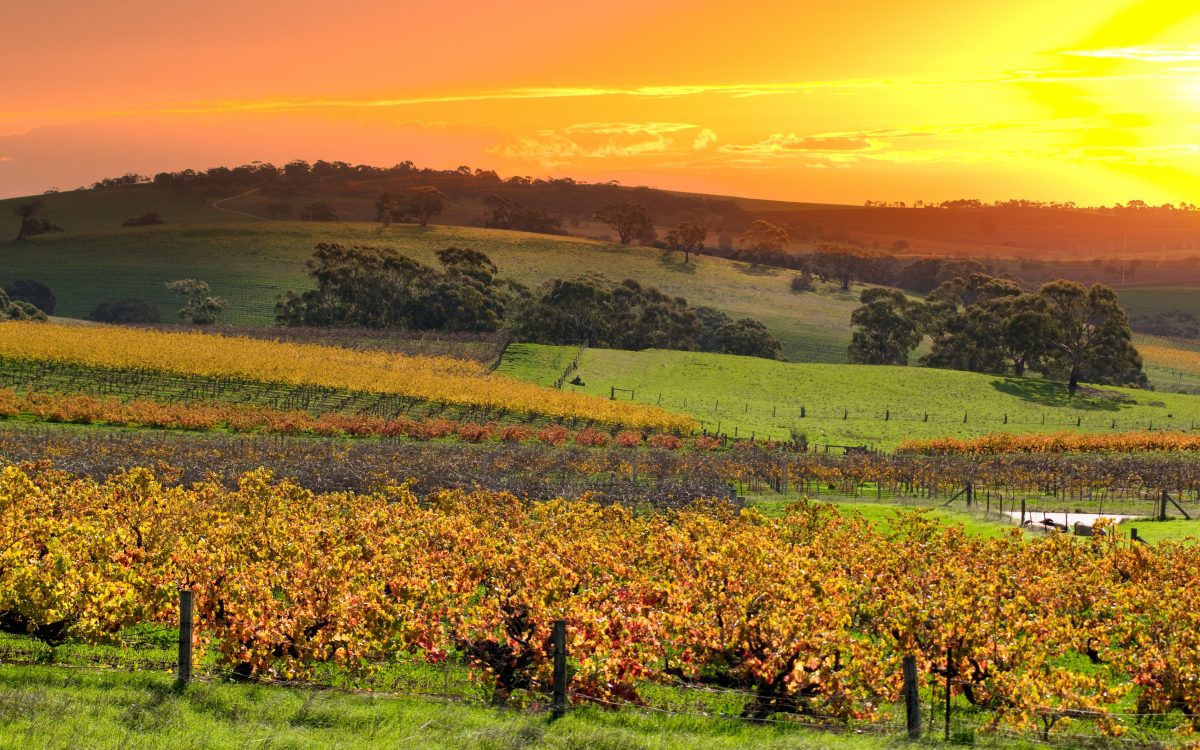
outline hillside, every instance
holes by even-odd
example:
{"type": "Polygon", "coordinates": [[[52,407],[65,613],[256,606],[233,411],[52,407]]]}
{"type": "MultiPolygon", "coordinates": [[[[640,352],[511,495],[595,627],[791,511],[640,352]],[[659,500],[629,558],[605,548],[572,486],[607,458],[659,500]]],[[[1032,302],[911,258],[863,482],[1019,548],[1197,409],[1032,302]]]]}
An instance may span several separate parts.
{"type": "MultiPolygon", "coordinates": [[[[220,322],[236,325],[272,324],[276,294],[309,287],[303,267],[317,241],[389,245],[430,263],[436,250],[457,244],[488,252],[504,275],[529,285],[586,272],[601,272],[617,280],[629,277],[734,315],[759,318],[782,340],[784,357],[794,361],[845,363],[851,313],[859,290],[846,293],[832,285],[818,284],[816,293],[797,295],[789,291],[791,272],[706,257],[691,265],[663,260],[658,250],[617,246],[603,240],[612,232],[575,211],[567,225],[571,238],[455,226],[478,222],[486,208],[481,198],[487,187],[473,184],[452,195],[439,225],[421,229],[406,224],[384,229],[369,220],[381,182],[366,180],[347,184],[319,183],[287,191],[229,186],[241,192],[213,192],[214,187],[179,189],[148,185],[41,195],[45,217],[67,230],[20,244],[5,240],[16,234],[18,221],[12,210],[19,199],[0,201],[0,286],[25,277],[48,283],[59,298],[58,316],[84,318],[101,302],[136,296],[157,305],[168,323],[177,304],[162,284],[180,277],[202,278],[230,303],[220,322]],[[352,222],[316,223],[294,220],[308,201],[328,201],[352,222]],[[149,212],[160,213],[165,225],[123,229],[121,221],[149,212]]],[[[807,204],[631,189],[630,197],[707,201],[715,205],[735,204],[749,216],[766,216],[792,227],[794,250],[811,249],[819,238],[834,242],[839,237],[887,249],[895,239],[908,238],[908,252],[1029,256],[1029,240],[1052,228],[1077,232],[1069,253],[1056,253],[1053,260],[992,260],[994,267],[1035,284],[1058,276],[1118,285],[1132,315],[1196,309],[1192,268],[1178,252],[1193,247],[1193,212],[1094,213],[1041,208],[908,209],[807,204]],[[1112,237],[1128,223],[1144,239],[1155,226],[1169,226],[1174,234],[1153,246],[1177,257],[1170,261],[1147,260],[1133,267],[1123,245],[1120,262],[1092,263],[1088,248],[1110,254],[1112,237]],[[981,223],[995,227],[995,237],[979,237],[981,223]]],[[[516,186],[503,186],[553,210],[586,204],[579,190],[621,188],[550,183],[516,186]]],[[[1155,377],[1156,384],[1170,385],[1170,378],[1155,377]]]]}
{"type": "MultiPolygon", "coordinates": [[[[709,431],[735,436],[788,440],[801,433],[813,444],[867,445],[887,449],[908,438],[977,436],[993,432],[1049,432],[1063,430],[1102,432],[1154,429],[1193,430],[1200,426],[1200,397],[1116,388],[1089,389],[1088,395],[1069,399],[1063,386],[1034,378],[1025,379],[947,370],[853,365],[784,363],[727,355],[652,350],[639,352],[588,349],[576,374],[585,385],[564,387],[600,396],[611,396],[632,400],[692,415],[709,431]]],[[[498,371],[542,384],[552,384],[574,354],[572,348],[511,344],[498,371]]]]}
{"type": "Polygon", "coordinates": [[[563,237],[461,227],[396,225],[386,230],[374,223],[253,222],[232,217],[228,222],[67,231],[22,242],[0,242],[0,286],[18,279],[36,279],[48,285],[58,297],[57,316],[84,318],[101,302],[139,296],[159,307],[168,322],[179,303],[163,286],[169,280],[187,277],[202,278],[230,305],[219,321],[230,324],[261,325],[273,323],[275,297],[288,290],[302,290],[311,287],[304,268],[318,242],[391,246],[425,263],[435,263],[435,251],[451,246],[470,247],[489,254],[503,275],[531,286],[555,278],[599,271],[618,281],[630,277],[698,305],[711,305],[735,316],[761,319],[784,344],[784,356],[797,361],[845,362],[849,315],[857,303],[857,292],[844,293],[833,285],[818,285],[818,291],[799,295],[790,292],[790,272],[705,257],[685,266],[679,259],[664,260],[658,250],[563,237]]]}

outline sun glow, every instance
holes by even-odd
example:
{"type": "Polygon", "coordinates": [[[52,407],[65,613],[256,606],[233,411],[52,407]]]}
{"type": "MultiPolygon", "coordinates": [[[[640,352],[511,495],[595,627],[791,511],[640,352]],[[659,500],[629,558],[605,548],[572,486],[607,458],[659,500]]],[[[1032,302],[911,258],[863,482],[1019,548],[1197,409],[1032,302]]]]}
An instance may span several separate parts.
{"type": "Polygon", "coordinates": [[[0,196],[71,187],[106,176],[266,160],[331,159],[387,165],[405,160],[447,169],[466,164],[512,174],[549,175],[801,200],[840,201],[1021,197],[1086,202],[1199,200],[1200,166],[1197,122],[1200,16],[1193,3],[1158,0],[1020,0],[988,7],[940,0],[898,4],[877,0],[848,7],[769,0],[685,2],[681,0],[584,2],[570,12],[550,3],[519,0],[499,17],[493,5],[471,0],[454,9],[393,7],[363,0],[346,0],[336,30],[313,2],[236,4],[220,1],[200,18],[177,5],[105,0],[63,13],[63,23],[27,29],[0,49],[7,68],[29,71],[0,105],[0,196]],[[419,28],[401,44],[380,29],[419,28]]]}

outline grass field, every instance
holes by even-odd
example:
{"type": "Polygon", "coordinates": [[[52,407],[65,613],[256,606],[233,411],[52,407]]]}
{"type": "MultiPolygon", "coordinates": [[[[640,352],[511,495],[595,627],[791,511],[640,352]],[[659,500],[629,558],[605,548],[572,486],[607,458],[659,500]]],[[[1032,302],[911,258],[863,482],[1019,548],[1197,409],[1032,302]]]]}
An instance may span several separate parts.
{"type": "Polygon", "coordinates": [[[826,748],[860,749],[896,746],[897,742],[867,735],[840,735],[780,726],[754,727],[741,722],[580,709],[553,723],[546,714],[500,711],[480,706],[427,700],[267,686],[197,683],[179,691],[168,674],[148,672],[131,673],[2,666],[0,670],[0,748],[88,748],[92,750],[146,748],[199,748],[240,750],[244,748],[472,748],[492,750],[527,748],[631,748],[793,748],[799,750],[826,748]]]}
{"type": "Polygon", "coordinates": [[[1147,315],[1178,310],[1189,312],[1200,318],[1200,289],[1194,286],[1145,286],[1143,287],[1123,287],[1119,289],[1119,295],[1122,302],[1129,310],[1131,315],[1147,315]]]}
{"type": "MultiPolygon", "coordinates": [[[[679,259],[667,260],[654,248],[627,247],[580,239],[463,227],[395,225],[387,230],[375,223],[351,222],[317,223],[257,221],[160,190],[81,192],[46,196],[45,217],[62,225],[66,232],[15,243],[0,233],[0,286],[22,277],[46,283],[58,297],[57,315],[84,318],[101,302],[136,296],[159,306],[164,321],[172,321],[180,301],[163,287],[166,281],[187,277],[202,278],[230,305],[219,321],[230,324],[259,325],[273,323],[275,297],[285,291],[310,288],[304,267],[318,242],[391,246],[425,263],[436,264],[435,251],[451,246],[471,247],[489,254],[503,275],[529,285],[591,271],[603,273],[617,281],[631,277],[699,305],[711,305],[735,316],[761,319],[784,343],[784,356],[797,361],[845,362],[849,337],[849,315],[857,303],[858,291],[844,292],[834,284],[818,284],[815,292],[797,294],[790,292],[790,272],[705,257],[686,265],[679,259]],[[166,225],[121,229],[121,220],[151,210],[161,211],[166,225]]],[[[0,232],[17,233],[9,201],[0,201],[0,232]]]]}
{"type": "MultiPolygon", "coordinates": [[[[577,373],[585,385],[564,387],[602,396],[613,395],[612,388],[633,389],[632,400],[694,415],[706,429],[740,437],[790,439],[792,432],[803,433],[811,444],[860,445],[891,448],[904,439],[940,436],[975,436],[999,431],[1044,432],[1070,429],[1095,432],[1155,429],[1191,430],[1200,425],[1200,397],[1108,387],[1094,391],[1096,396],[1069,397],[1062,385],[1034,378],[1023,379],[937,369],[785,363],[727,355],[651,350],[639,352],[588,349],[577,373]]],[[[574,353],[574,348],[517,344],[509,347],[498,371],[543,384],[551,384],[574,353]]],[[[617,398],[630,398],[628,391],[616,391],[617,398]]]]}

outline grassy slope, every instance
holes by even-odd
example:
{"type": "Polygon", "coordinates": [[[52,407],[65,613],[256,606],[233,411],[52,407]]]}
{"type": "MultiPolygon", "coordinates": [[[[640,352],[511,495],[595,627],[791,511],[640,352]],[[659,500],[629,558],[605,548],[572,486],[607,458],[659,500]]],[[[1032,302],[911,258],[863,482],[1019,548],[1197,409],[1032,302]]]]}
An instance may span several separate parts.
{"type": "Polygon", "coordinates": [[[174,690],[169,674],[71,671],[45,667],[0,667],[0,747],[118,749],[202,748],[240,750],[244,748],[460,748],[469,749],[580,748],[682,750],[686,748],[789,748],[798,750],[899,747],[900,740],[866,735],[840,735],[786,727],[754,727],[741,722],[581,709],[554,723],[544,714],[497,711],[489,708],[408,698],[379,697],[278,687],[197,682],[181,692],[174,690]]]}
{"type": "Polygon", "coordinates": [[[600,271],[614,279],[634,278],[695,303],[715,306],[737,317],[751,316],[762,320],[785,343],[785,357],[805,361],[844,361],[849,337],[848,319],[858,296],[823,284],[817,292],[798,295],[789,290],[790,273],[703,257],[691,265],[663,260],[658,250],[617,246],[577,239],[459,227],[397,225],[387,230],[367,223],[236,222],[79,231],[40,237],[23,243],[0,241],[0,285],[18,278],[35,278],[50,286],[59,298],[57,315],[83,318],[101,301],[137,296],[158,305],[167,319],[179,303],[162,285],[181,276],[201,278],[230,303],[222,322],[248,324],[272,323],[274,298],[283,291],[309,288],[304,266],[318,241],[391,246],[430,264],[437,250],[450,246],[469,246],[490,254],[503,275],[530,285],[587,271],[600,271]]]}
{"type": "MultiPolygon", "coordinates": [[[[805,433],[811,443],[868,444],[889,449],[905,438],[978,435],[997,431],[1034,432],[1076,429],[1077,418],[1083,431],[1106,432],[1116,420],[1118,430],[1144,429],[1152,423],[1157,428],[1191,429],[1194,422],[1200,426],[1200,397],[1120,389],[1106,389],[1129,396],[1131,402],[1066,396],[1063,386],[1036,379],[1021,379],[936,369],[783,363],[735,356],[653,350],[638,352],[588,349],[577,372],[586,385],[566,387],[598,395],[610,395],[610,387],[633,388],[635,401],[660,404],[665,408],[692,414],[709,429],[744,436],[787,438],[792,427],[805,433]]],[[[499,370],[548,385],[561,373],[559,348],[512,344],[499,370]],[[540,371],[532,365],[539,362],[547,363],[540,371]]]]}

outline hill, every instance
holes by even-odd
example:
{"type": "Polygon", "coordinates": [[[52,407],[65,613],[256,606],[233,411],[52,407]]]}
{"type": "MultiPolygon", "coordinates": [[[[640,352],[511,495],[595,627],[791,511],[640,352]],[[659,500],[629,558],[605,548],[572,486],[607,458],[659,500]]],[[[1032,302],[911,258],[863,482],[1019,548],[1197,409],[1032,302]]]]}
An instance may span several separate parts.
{"type": "MultiPolygon", "coordinates": [[[[388,229],[366,222],[264,222],[223,214],[221,223],[171,223],[147,227],[123,228],[85,218],[81,207],[74,224],[52,211],[50,201],[45,215],[67,226],[68,231],[20,242],[0,242],[0,286],[18,279],[35,279],[48,285],[58,297],[57,316],[84,318],[100,303],[135,296],[157,305],[168,321],[179,304],[163,283],[186,276],[203,279],[230,304],[220,323],[263,326],[273,322],[275,297],[285,291],[311,288],[304,266],[318,242],[390,246],[423,262],[434,264],[436,251],[450,246],[471,247],[490,255],[502,275],[531,286],[555,278],[599,271],[617,281],[630,277],[699,305],[711,305],[734,316],[759,318],[784,344],[784,357],[806,361],[843,362],[849,340],[848,316],[857,303],[857,292],[844,293],[834,285],[818,284],[817,292],[797,294],[790,292],[791,272],[705,257],[685,266],[680,259],[664,260],[660,251],[574,238],[464,227],[395,225],[388,229]]],[[[216,209],[193,208],[197,218],[221,213],[216,209]]]]}
{"type": "MultiPolygon", "coordinates": [[[[856,365],[785,363],[728,355],[652,350],[637,352],[589,349],[584,352],[576,374],[585,385],[564,387],[599,396],[613,396],[692,415],[709,431],[747,438],[789,440],[802,433],[811,444],[867,445],[887,449],[906,439],[946,436],[967,437],[996,432],[1050,432],[1064,430],[1104,432],[1150,429],[1194,430],[1200,426],[1200,397],[1116,388],[1089,388],[1083,396],[1070,398],[1062,385],[1034,378],[1017,378],[947,370],[856,365]]],[[[497,371],[542,384],[553,384],[577,349],[514,343],[508,349],[497,371]]]]}

